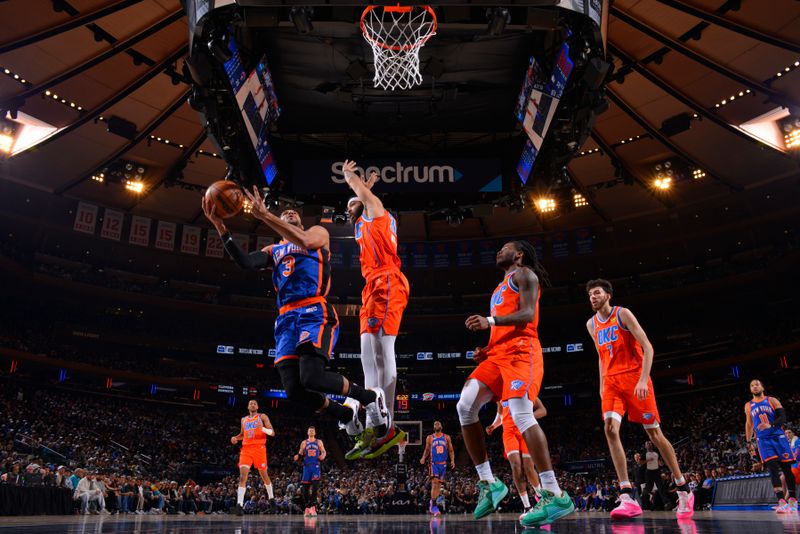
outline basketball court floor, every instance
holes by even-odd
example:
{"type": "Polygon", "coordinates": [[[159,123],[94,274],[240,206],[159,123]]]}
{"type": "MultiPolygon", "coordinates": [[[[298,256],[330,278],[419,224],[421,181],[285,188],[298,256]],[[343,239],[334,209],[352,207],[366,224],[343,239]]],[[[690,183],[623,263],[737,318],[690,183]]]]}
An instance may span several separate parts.
{"type": "Polygon", "coordinates": [[[239,534],[276,533],[306,534],[315,533],[376,533],[399,534],[421,533],[440,534],[477,534],[507,532],[527,532],[619,534],[668,533],[695,534],[757,534],[800,533],[800,518],[797,514],[778,516],[772,511],[721,511],[717,512],[698,512],[693,519],[677,522],[672,512],[653,512],[635,520],[612,522],[606,514],[592,513],[576,513],[542,529],[523,529],[513,514],[498,514],[476,522],[466,515],[446,516],[433,520],[428,516],[325,516],[312,519],[290,516],[256,516],[237,518],[230,516],[71,516],[7,517],[0,519],[0,532],[35,534],[65,533],[72,534],[173,534],[220,533],[239,534]]]}

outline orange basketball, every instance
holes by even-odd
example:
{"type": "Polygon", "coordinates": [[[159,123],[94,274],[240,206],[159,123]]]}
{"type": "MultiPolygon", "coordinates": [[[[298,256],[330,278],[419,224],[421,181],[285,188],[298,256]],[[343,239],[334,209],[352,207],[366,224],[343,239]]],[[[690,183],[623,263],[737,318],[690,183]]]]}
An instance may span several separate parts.
{"type": "Polygon", "coordinates": [[[244,195],[239,186],[235,182],[227,180],[220,180],[209,186],[205,193],[205,197],[214,205],[214,213],[221,218],[226,219],[235,216],[242,210],[244,203],[244,195]]]}

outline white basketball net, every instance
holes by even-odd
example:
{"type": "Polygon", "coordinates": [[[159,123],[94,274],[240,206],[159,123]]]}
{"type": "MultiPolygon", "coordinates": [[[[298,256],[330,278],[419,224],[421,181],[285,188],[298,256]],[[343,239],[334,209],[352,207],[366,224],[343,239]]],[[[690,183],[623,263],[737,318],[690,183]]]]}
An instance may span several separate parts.
{"type": "Polygon", "coordinates": [[[435,35],[437,26],[436,15],[429,6],[401,6],[368,6],[362,15],[361,28],[365,39],[370,45],[374,53],[375,74],[373,79],[374,85],[390,91],[409,89],[423,83],[420,71],[419,52],[429,38],[435,35]]]}

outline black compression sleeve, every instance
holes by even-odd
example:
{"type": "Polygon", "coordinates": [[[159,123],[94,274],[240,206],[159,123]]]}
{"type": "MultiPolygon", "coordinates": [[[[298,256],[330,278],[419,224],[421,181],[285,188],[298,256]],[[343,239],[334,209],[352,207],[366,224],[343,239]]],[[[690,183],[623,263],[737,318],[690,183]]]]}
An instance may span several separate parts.
{"type": "Polygon", "coordinates": [[[262,251],[258,251],[247,254],[243,251],[232,237],[231,234],[226,232],[221,237],[226,250],[240,267],[244,269],[263,269],[271,266],[271,259],[270,255],[262,251]]]}
{"type": "Polygon", "coordinates": [[[775,408],[775,417],[771,426],[775,427],[779,427],[786,423],[786,414],[784,408],[775,408]]]}

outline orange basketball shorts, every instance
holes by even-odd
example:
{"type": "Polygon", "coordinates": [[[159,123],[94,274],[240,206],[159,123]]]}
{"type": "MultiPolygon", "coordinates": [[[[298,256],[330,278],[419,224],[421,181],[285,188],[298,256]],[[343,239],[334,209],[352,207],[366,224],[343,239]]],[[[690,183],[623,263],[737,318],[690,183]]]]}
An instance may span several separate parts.
{"type": "Polygon", "coordinates": [[[601,409],[603,413],[603,419],[612,418],[620,421],[627,411],[629,423],[640,423],[648,427],[656,427],[660,421],[652,380],[648,379],[648,385],[649,389],[647,397],[643,400],[639,400],[635,395],[634,390],[640,376],[639,371],[616,374],[604,377],[603,384],[601,409]]]}
{"type": "Polygon", "coordinates": [[[530,456],[528,448],[522,435],[516,427],[517,426],[509,426],[503,425],[503,438],[504,454],[507,459],[510,453],[517,452],[523,456],[530,456]]]}
{"type": "Polygon", "coordinates": [[[245,467],[249,468],[253,466],[258,470],[262,470],[267,468],[267,454],[265,445],[243,445],[241,449],[238,466],[241,467],[245,467]]]}
{"type": "Polygon", "coordinates": [[[543,361],[541,347],[538,339],[529,337],[519,337],[497,345],[487,347],[488,358],[480,363],[468,378],[477,380],[489,387],[497,400],[506,400],[510,398],[528,397],[534,400],[538,395],[543,377],[543,361]]]}
{"type": "Polygon", "coordinates": [[[372,276],[366,283],[362,293],[362,307],[360,313],[360,333],[378,333],[382,330],[387,335],[398,335],[402,318],[403,312],[407,305],[410,291],[408,281],[401,271],[389,271],[372,276]]]}

